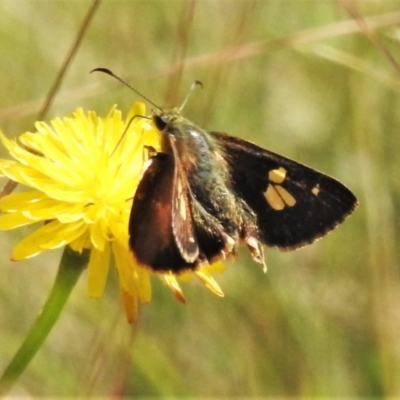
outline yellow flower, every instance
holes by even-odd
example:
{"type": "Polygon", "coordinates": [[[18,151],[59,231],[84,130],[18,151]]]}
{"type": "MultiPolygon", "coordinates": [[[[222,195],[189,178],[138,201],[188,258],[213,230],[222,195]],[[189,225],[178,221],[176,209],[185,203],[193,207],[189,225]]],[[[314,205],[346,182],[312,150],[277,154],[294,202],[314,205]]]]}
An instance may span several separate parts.
{"type": "MultiPolygon", "coordinates": [[[[34,223],[45,222],[39,228],[16,245],[12,253],[12,260],[20,260],[37,255],[43,251],[68,245],[77,252],[90,250],[88,269],[88,294],[93,297],[100,297],[104,290],[112,255],[118,272],[122,300],[128,320],[135,320],[139,303],[145,303],[151,301],[150,271],[138,265],[128,246],[128,222],[134,194],[140,179],[145,158],[144,146],[150,146],[159,151],[161,133],[154,127],[151,119],[132,117],[146,114],[144,103],[133,103],[126,119],[122,119],[121,112],[113,106],[106,118],[101,118],[94,112],[85,113],[80,108],[69,117],[51,121],[51,125],[41,122],[36,122],[36,132],[23,133],[17,141],[9,140],[0,131],[0,139],[14,160],[0,160],[0,174],[31,188],[27,191],[10,194],[0,199],[0,229],[7,230],[34,223]]],[[[222,266],[218,264],[193,272],[206,286],[219,295],[223,295],[210,273],[221,272],[222,266]]],[[[164,280],[180,300],[184,301],[183,294],[174,274],[163,274],[164,280]]],[[[190,279],[191,274],[183,274],[182,279],[190,279]]]]}

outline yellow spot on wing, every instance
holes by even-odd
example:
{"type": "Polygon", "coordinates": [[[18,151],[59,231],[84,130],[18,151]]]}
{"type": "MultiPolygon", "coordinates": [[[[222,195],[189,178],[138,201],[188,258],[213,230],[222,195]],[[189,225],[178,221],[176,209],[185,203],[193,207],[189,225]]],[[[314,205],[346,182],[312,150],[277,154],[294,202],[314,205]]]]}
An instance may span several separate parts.
{"type": "Polygon", "coordinates": [[[264,196],[269,204],[273,209],[278,211],[282,210],[286,207],[293,207],[296,203],[296,199],[284,188],[280,185],[269,184],[266,191],[264,192],[264,196]]]}
{"type": "Polygon", "coordinates": [[[317,185],[312,188],[311,190],[312,194],[314,194],[315,196],[319,196],[318,195],[320,191],[320,187],[318,183],[317,185]]]}
{"type": "Polygon", "coordinates": [[[287,172],[285,168],[281,167],[280,168],[269,171],[268,176],[269,181],[279,184],[283,182],[285,179],[287,172]]]}
{"type": "Polygon", "coordinates": [[[275,185],[275,188],[279,194],[282,198],[285,204],[290,207],[294,206],[296,204],[296,200],[286,189],[279,185],[275,185]]]}
{"type": "Polygon", "coordinates": [[[285,204],[283,200],[276,190],[274,186],[270,184],[264,194],[265,197],[267,201],[272,208],[276,210],[282,210],[285,208],[285,204]]]}

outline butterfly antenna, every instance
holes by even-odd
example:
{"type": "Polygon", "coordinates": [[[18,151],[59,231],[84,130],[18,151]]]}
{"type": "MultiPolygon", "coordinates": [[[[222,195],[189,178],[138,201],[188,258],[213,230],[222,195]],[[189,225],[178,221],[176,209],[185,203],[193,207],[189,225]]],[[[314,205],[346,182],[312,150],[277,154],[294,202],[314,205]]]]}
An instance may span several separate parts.
{"type": "Polygon", "coordinates": [[[123,79],[116,75],[110,70],[106,68],[96,68],[89,72],[91,73],[94,72],[101,72],[109,75],[116,79],[129,88],[153,106],[160,110],[160,112],[164,110],[149,99],[149,98],[145,96],[140,92],[125,81],[123,79]]]}
{"type": "Polygon", "coordinates": [[[186,104],[192,92],[195,87],[200,86],[202,89],[203,87],[203,85],[201,81],[195,80],[192,84],[187,95],[182,104],[179,108],[178,110],[180,113],[186,104]]]}

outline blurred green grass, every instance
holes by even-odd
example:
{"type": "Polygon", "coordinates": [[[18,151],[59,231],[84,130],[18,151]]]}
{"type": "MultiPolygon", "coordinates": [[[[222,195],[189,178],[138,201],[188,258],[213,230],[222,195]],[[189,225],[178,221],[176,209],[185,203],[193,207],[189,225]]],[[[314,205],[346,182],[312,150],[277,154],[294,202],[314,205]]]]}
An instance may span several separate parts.
{"type": "MultiPolygon", "coordinates": [[[[400,183],[398,178],[400,141],[399,76],[381,49],[385,49],[399,61],[400,1],[358,1],[359,11],[383,48],[369,40],[343,7],[344,2],[314,0],[229,1],[123,1],[103,0],[47,118],[68,114],[79,106],[105,113],[115,102],[125,111],[138,96],[105,76],[88,74],[95,67],[109,67],[161,106],[179,104],[193,80],[202,80],[205,89],[194,93],[185,109],[185,116],[209,129],[229,132],[335,176],[353,189],[361,201],[354,215],[328,237],[295,253],[280,253],[270,248],[266,252],[269,271],[265,276],[245,252],[217,279],[227,297],[219,299],[196,282],[182,285],[188,300],[184,306],[176,301],[168,290],[155,278],[153,302],[143,307],[137,324],[129,327],[124,318],[113,278],[104,297],[99,300],[88,299],[83,278],[69,302],[63,316],[12,394],[36,397],[70,396],[215,397],[323,396],[328,397],[400,397],[400,345],[399,216],[400,183]]],[[[0,2],[0,128],[11,137],[30,129],[91,2],[87,1],[4,1],[0,2]]],[[[13,355],[42,304],[54,278],[60,254],[55,251],[17,264],[7,261],[12,247],[27,231],[23,228],[14,233],[1,233],[0,325],[1,329],[0,370],[13,355]]]]}

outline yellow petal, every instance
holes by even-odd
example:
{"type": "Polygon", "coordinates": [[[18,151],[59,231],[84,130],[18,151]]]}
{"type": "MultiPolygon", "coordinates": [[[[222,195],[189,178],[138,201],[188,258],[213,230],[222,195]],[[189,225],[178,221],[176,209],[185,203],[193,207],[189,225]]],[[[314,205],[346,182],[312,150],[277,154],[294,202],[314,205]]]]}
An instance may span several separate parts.
{"type": "Polygon", "coordinates": [[[18,163],[13,161],[5,160],[0,160],[0,170],[4,176],[9,178],[14,181],[21,183],[27,186],[39,189],[41,188],[43,183],[48,184],[54,182],[43,174],[31,168],[18,163]]]}
{"type": "Polygon", "coordinates": [[[66,154],[65,150],[41,135],[31,133],[27,133],[19,137],[20,141],[28,147],[40,152],[46,155],[46,159],[42,156],[37,159],[46,161],[41,164],[42,173],[43,172],[57,180],[70,185],[78,185],[83,183],[90,179],[93,176],[94,172],[83,167],[81,162],[66,154]]]}
{"type": "Polygon", "coordinates": [[[90,227],[91,240],[94,247],[101,251],[103,250],[106,244],[106,236],[103,231],[102,229],[102,225],[100,221],[96,220],[90,227]]]}
{"type": "Polygon", "coordinates": [[[16,213],[6,214],[0,215],[0,230],[8,230],[16,228],[33,223],[35,221],[33,221],[19,212],[14,212],[16,213]]]}
{"type": "Polygon", "coordinates": [[[77,238],[70,242],[69,247],[70,245],[71,249],[81,254],[84,249],[92,249],[92,245],[90,237],[90,233],[88,229],[83,233],[83,234],[77,237],[77,238]]]}
{"type": "Polygon", "coordinates": [[[215,294],[220,297],[224,297],[224,294],[214,278],[213,278],[208,274],[199,270],[195,271],[194,272],[194,273],[201,282],[210,290],[215,294]]]}
{"type": "Polygon", "coordinates": [[[44,225],[18,243],[14,248],[12,254],[12,260],[19,260],[31,257],[40,253],[45,249],[53,249],[67,244],[84,233],[87,227],[82,221],[70,224],[62,224],[56,220],[44,225]]]}
{"type": "Polygon", "coordinates": [[[107,279],[109,269],[110,255],[110,245],[106,245],[103,251],[100,251],[95,248],[92,248],[89,261],[88,270],[87,287],[89,296],[97,298],[102,296],[104,291],[107,279]]]}
{"type": "Polygon", "coordinates": [[[136,296],[136,285],[135,285],[133,272],[131,267],[132,261],[132,254],[128,251],[118,242],[114,241],[112,244],[113,252],[115,260],[115,264],[119,275],[120,285],[125,291],[133,295],[134,293],[136,296]]]}
{"type": "Polygon", "coordinates": [[[128,114],[126,120],[128,124],[134,117],[141,116],[143,117],[146,116],[146,108],[144,103],[140,102],[133,102],[128,112],[128,114]]]}
{"type": "Polygon", "coordinates": [[[138,300],[136,296],[132,295],[126,291],[122,288],[121,289],[121,301],[123,305],[125,312],[127,318],[129,323],[133,323],[137,318],[138,312],[138,300]]]}
{"type": "Polygon", "coordinates": [[[164,275],[163,276],[164,280],[169,287],[172,291],[176,298],[183,303],[185,303],[186,299],[180,286],[174,274],[166,274],[164,275]]]}
{"type": "Polygon", "coordinates": [[[22,212],[21,213],[28,218],[34,221],[55,219],[56,218],[60,220],[65,221],[71,222],[81,218],[83,214],[83,205],[76,205],[66,202],[62,202],[47,197],[35,203],[26,204],[22,212]]]}
{"type": "Polygon", "coordinates": [[[221,273],[225,272],[226,268],[226,267],[222,262],[218,261],[206,266],[201,268],[201,271],[207,271],[208,274],[213,273],[221,273]]]}
{"type": "Polygon", "coordinates": [[[149,272],[141,266],[137,265],[135,260],[132,256],[132,267],[134,272],[135,283],[137,291],[137,295],[141,303],[147,303],[151,301],[152,296],[152,292],[150,279],[149,272]]]}
{"type": "Polygon", "coordinates": [[[43,199],[48,197],[40,191],[36,190],[32,190],[30,191],[17,193],[13,193],[3,197],[0,200],[0,210],[4,212],[8,212],[15,211],[21,209],[25,209],[26,204],[36,203],[43,199]]]}
{"type": "MultiPolygon", "coordinates": [[[[45,249],[55,249],[70,243],[78,237],[82,235],[87,230],[87,226],[81,221],[77,221],[77,222],[69,224],[58,224],[58,229],[54,230],[52,229],[47,232],[47,231],[42,232],[42,241],[40,246],[45,249]],[[50,236],[53,235],[53,237],[50,236]]],[[[42,228],[46,228],[51,224],[47,224],[42,228]]],[[[57,220],[52,222],[58,222],[57,220]]]]}

